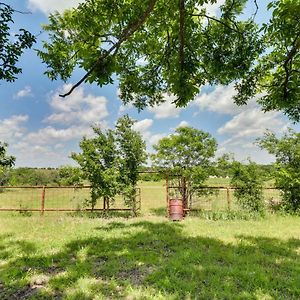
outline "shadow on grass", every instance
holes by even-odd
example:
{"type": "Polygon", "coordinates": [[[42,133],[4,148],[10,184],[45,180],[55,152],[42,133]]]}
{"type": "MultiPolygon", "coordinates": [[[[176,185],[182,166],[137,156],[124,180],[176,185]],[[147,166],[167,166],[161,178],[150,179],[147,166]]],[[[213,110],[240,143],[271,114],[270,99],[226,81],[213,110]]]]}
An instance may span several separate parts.
{"type": "Polygon", "coordinates": [[[95,228],[96,237],[75,240],[64,245],[61,251],[53,255],[43,256],[31,255],[36,245],[28,243],[23,245],[9,237],[3,236],[0,242],[0,259],[9,261],[0,266],[0,299],[94,299],[95,296],[106,299],[159,299],[263,299],[300,299],[300,261],[299,256],[300,240],[292,239],[286,241],[264,237],[238,236],[235,244],[227,244],[219,240],[205,237],[190,237],[183,233],[181,223],[154,223],[145,221],[131,224],[125,224],[121,222],[112,222],[107,225],[95,228]],[[32,278],[38,275],[45,277],[36,283],[32,278]]]}

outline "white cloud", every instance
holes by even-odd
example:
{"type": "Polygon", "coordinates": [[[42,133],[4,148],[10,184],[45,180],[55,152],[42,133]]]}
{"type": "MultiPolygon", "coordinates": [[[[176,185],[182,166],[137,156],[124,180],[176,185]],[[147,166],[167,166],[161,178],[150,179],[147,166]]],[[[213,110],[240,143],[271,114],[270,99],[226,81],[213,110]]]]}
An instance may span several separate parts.
{"type": "Polygon", "coordinates": [[[137,131],[141,134],[143,138],[146,142],[147,146],[147,150],[148,152],[152,152],[152,146],[157,143],[160,139],[166,135],[167,134],[160,134],[162,133],[154,134],[152,133],[150,129],[151,128],[153,124],[153,120],[151,119],[144,119],[140,121],[139,121],[134,124],[133,129],[137,131]]]}
{"type": "Polygon", "coordinates": [[[149,107],[148,110],[152,113],[154,114],[154,118],[158,119],[171,118],[175,118],[179,116],[181,109],[182,108],[176,108],[175,104],[173,103],[176,99],[176,96],[172,95],[165,94],[164,96],[165,102],[160,104],[153,107],[149,107]]]}
{"type": "Polygon", "coordinates": [[[27,97],[32,95],[32,90],[30,86],[25,86],[24,88],[20,90],[14,95],[14,99],[27,97]]]}
{"type": "MultiPolygon", "coordinates": [[[[107,103],[107,98],[100,96],[94,96],[90,94],[85,95],[83,87],[79,87],[78,89],[74,91],[71,95],[65,98],[61,98],[57,92],[52,97],[50,101],[50,105],[56,112],[47,117],[44,121],[51,123],[68,124],[86,124],[91,125],[100,122],[108,116],[107,103]]],[[[63,86],[63,94],[70,89],[72,85],[68,84],[63,86]]]]}
{"type": "Polygon", "coordinates": [[[158,133],[160,134],[155,134],[151,135],[150,139],[149,140],[150,145],[154,145],[158,143],[158,141],[165,137],[166,136],[168,135],[166,134],[162,134],[158,133]]]}
{"type": "Polygon", "coordinates": [[[151,126],[153,125],[153,120],[151,119],[145,119],[137,122],[133,125],[133,129],[140,132],[140,133],[144,133],[148,131],[151,126]]]}
{"type": "Polygon", "coordinates": [[[267,129],[277,132],[281,132],[286,129],[288,124],[279,112],[270,112],[264,113],[255,101],[260,95],[250,100],[248,104],[244,106],[237,106],[232,99],[236,92],[233,85],[227,86],[218,86],[211,92],[203,94],[197,97],[192,104],[198,106],[201,111],[212,111],[210,112],[231,116],[231,119],[223,124],[216,132],[225,140],[219,145],[219,149],[216,155],[220,155],[226,152],[231,152],[235,153],[237,159],[244,160],[249,157],[258,162],[262,162],[267,163],[275,159],[270,155],[253,144],[257,138],[262,136],[267,129]]]}
{"type": "Polygon", "coordinates": [[[263,113],[258,107],[251,109],[253,108],[246,107],[244,111],[236,115],[222,126],[218,129],[218,133],[228,137],[220,146],[218,153],[220,155],[226,152],[233,152],[238,160],[246,160],[249,156],[253,160],[262,163],[267,163],[274,161],[274,157],[265,151],[260,149],[255,143],[254,145],[256,139],[263,136],[264,132],[268,129],[277,133],[281,133],[287,128],[288,124],[287,122],[283,120],[282,115],[278,112],[271,112],[263,113]]]}
{"type": "Polygon", "coordinates": [[[54,148],[50,145],[38,145],[31,143],[24,142],[20,142],[15,144],[13,148],[15,150],[16,162],[17,166],[43,167],[49,167],[47,166],[57,167],[64,164],[70,164],[69,153],[65,148],[59,148],[61,149],[54,148]]]}
{"type": "MultiPolygon", "coordinates": [[[[107,100],[105,97],[97,96],[85,93],[84,88],[80,87],[67,98],[60,98],[57,92],[50,96],[49,104],[53,113],[44,119],[44,123],[48,123],[43,127],[30,132],[23,127],[23,123],[28,120],[28,116],[24,115],[14,116],[0,121],[0,140],[9,142],[11,146],[11,153],[17,157],[17,166],[58,166],[66,163],[70,163],[69,154],[73,148],[72,143],[78,144],[79,140],[84,136],[91,136],[94,134],[91,125],[95,125],[100,126],[105,129],[108,127],[106,119],[108,115],[107,104],[107,100]]],[[[65,85],[59,90],[64,92],[70,88],[70,85],[65,85]]]]}
{"type": "Polygon", "coordinates": [[[9,118],[4,119],[0,121],[0,141],[2,141],[10,143],[17,139],[19,139],[24,136],[26,132],[26,128],[23,127],[23,124],[28,121],[28,115],[14,115],[9,118]]]}
{"type": "MultiPolygon", "coordinates": [[[[66,128],[57,128],[50,126],[45,127],[38,130],[26,133],[20,139],[14,138],[11,144],[14,154],[17,158],[16,162],[18,166],[35,166],[33,167],[58,166],[64,164],[68,164],[72,163],[69,158],[70,149],[69,142],[71,141],[77,143],[84,136],[93,136],[93,131],[90,126],[82,125],[74,125],[66,128]]],[[[104,121],[103,127],[107,126],[104,121]]]]}
{"type": "Polygon", "coordinates": [[[146,141],[148,148],[149,146],[149,141],[151,137],[152,133],[151,134],[150,128],[153,124],[153,120],[151,119],[144,119],[142,120],[137,122],[133,125],[133,129],[137,131],[142,135],[144,141],[145,140],[146,141]]]}
{"type": "Polygon", "coordinates": [[[119,110],[118,114],[119,116],[123,115],[123,113],[131,109],[132,107],[133,109],[133,104],[130,103],[125,105],[123,104],[121,104],[119,110]]]}
{"type": "Polygon", "coordinates": [[[236,137],[244,137],[251,136],[249,137],[259,136],[263,134],[267,129],[274,130],[278,131],[278,130],[283,128],[285,124],[280,117],[281,116],[279,112],[271,112],[263,113],[258,107],[253,109],[246,108],[246,110],[238,114],[218,129],[218,133],[223,134],[230,134],[236,137]]]}
{"type": "Polygon", "coordinates": [[[27,141],[36,144],[52,144],[58,141],[65,142],[71,140],[80,138],[86,135],[90,136],[94,133],[93,132],[91,127],[81,126],[72,126],[67,128],[61,129],[57,129],[51,126],[47,126],[47,127],[39,129],[38,131],[29,133],[26,138],[27,141]]]}
{"type": "Polygon", "coordinates": [[[69,8],[76,7],[80,2],[84,2],[81,0],[28,0],[28,8],[34,11],[38,10],[42,12],[46,15],[47,15],[54,12],[55,11],[61,12],[69,8]]]}
{"type": "MultiPolygon", "coordinates": [[[[233,85],[223,86],[219,85],[211,92],[204,93],[199,96],[194,100],[193,104],[197,106],[202,110],[206,110],[217,113],[221,114],[225,114],[234,115],[244,110],[244,107],[237,106],[233,101],[233,97],[236,93],[233,85]]],[[[248,104],[253,106],[253,100],[248,104]]]]}
{"type": "Polygon", "coordinates": [[[212,92],[204,93],[196,98],[192,105],[198,106],[201,111],[209,111],[220,114],[231,116],[231,119],[223,124],[217,131],[217,132],[224,141],[219,146],[218,155],[227,152],[234,152],[238,160],[244,160],[248,157],[250,157],[255,161],[267,163],[275,159],[270,155],[253,144],[257,138],[262,136],[267,129],[277,132],[282,132],[287,128],[288,124],[283,118],[282,114],[278,112],[262,112],[255,100],[261,96],[261,94],[249,101],[247,105],[243,106],[237,106],[232,99],[236,92],[233,85],[227,86],[217,86],[212,92]]]}
{"type": "Polygon", "coordinates": [[[178,124],[177,128],[180,127],[185,127],[189,126],[189,123],[188,122],[183,120],[184,121],[182,121],[178,124]]]}

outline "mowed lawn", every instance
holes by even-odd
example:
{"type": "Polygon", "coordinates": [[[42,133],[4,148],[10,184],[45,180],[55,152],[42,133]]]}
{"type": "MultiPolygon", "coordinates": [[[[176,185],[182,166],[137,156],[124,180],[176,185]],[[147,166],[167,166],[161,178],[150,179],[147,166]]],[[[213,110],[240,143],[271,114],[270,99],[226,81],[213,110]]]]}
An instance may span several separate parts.
{"type": "Polygon", "coordinates": [[[43,218],[36,214],[30,217],[13,214],[1,213],[0,218],[0,299],[192,299],[300,299],[300,217],[283,217],[272,215],[260,220],[240,221],[213,221],[190,217],[179,223],[173,223],[160,216],[147,216],[136,218],[105,218],[71,217],[64,214],[46,214],[43,218]]]}

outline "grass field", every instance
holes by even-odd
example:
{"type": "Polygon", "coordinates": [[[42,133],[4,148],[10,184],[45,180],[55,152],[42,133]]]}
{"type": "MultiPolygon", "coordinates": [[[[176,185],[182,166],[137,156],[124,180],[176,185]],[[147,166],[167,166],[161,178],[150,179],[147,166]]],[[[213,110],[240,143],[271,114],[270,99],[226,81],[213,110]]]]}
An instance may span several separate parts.
{"type": "Polygon", "coordinates": [[[1,214],[0,219],[0,299],[162,299],[300,299],[300,218],[292,217],[269,216],[265,219],[253,221],[211,221],[190,217],[179,223],[172,223],[162,217],[152,216],[128,219],[120,218],[106,219],[52,215],[26,217],[1,214]]]}
{"type": "MultiPolygon", "coordinates": [[[[138,185],[141,189],[142,205],[140,218],[132,218],[127,214],[100,215],[87,213],[77,214],[48,212],[42,217],[37,213],[30,214],[5,212],[0,212],[0,300],[22,299],[142,299],[300,299],[300,217],[269,215],[265,218],[254,220],[221,220],[215,221],[191,216],[179,223],[172,223],[165,218],[166,206],[166,196],[164,182],[143,182],[138,185]]],[[[15,189],[0,193],[0,207],[14,206],[40,208],[42,189],[15,189]]],[[[45,207],[79,207],[84,199],[89,198],[89,190],[59,189],[47,189],[45,207]]],[[[211,210],[215,212],[227,210],[226,189],[217,194],[201,198],[194,202],[195,207],[211,210]]],[[[221,182],[216,179],[210,179],[209,186],[226,186],[226,179],[221,182]]],[[[267,190],[264,199],[272,197],[279,198],[278,191],[267,190]]],[[[236,204],[231,191],[230,195],[232,210],[236,209],[236,204]]],[[[122,202],[119,197],[113,207],[122,207],[122,202]]]]}

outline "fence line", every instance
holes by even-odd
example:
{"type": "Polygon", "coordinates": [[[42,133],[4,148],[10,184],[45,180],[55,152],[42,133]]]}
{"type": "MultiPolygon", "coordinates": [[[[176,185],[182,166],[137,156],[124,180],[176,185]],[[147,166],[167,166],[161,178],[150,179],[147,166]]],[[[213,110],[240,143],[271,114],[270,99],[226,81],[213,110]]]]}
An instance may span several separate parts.
{"type": "MultiPolygon", "coordinates": [[[[100,198],[93,210],[90,204],[90,190],[91,186],[87,185],[83,186],[0,186],[0,211],[14,211],[25,212],[27,211],[38,212],[42,215],[46,212],[56,212],[97,211],[131,211],[140,212],[148,214],[158,213],[166,210],[168,206],[168,200],[174,196],[168,195],[171,188],[178,188],[162,184],[150,186],[145,183],[140,183],[140,187],[136,191],[136,201],[132,207],[126,206],[122,195],[118,195],[115,200],[110,203],[109,209],[103,209],[103,200],[100,198]]],[[[192,205],[185,208],[195,210],[209,210],[213,211],[220,210],[236,210],[238,207],[234,193],[235,188],[227,186],[204,186],[199,189],[215,190],[220,192],[203,195],[199,195],[192,198],[192,205]]],[[[263,189],[264,195],[265,200],[273,198],[280,199],[279,190],[273,187],[267,187],[263,189]]]]}
{"type": "MultiPolygon", "coordinates": [[[[209,210],[213,211],[222,210],[234,210],[239,209],[233,192],[239,188],[228,186],[202,186],[197,188],[197,190],[214,190],[220,192],[224,190],[225,194],[221,195],[221,193],[213,194],[200,194],[194,193],[192,197],[187,200],[188,201],[187,206],[183,210],[187,212],[190,211],[196,211],[209,210]]],[[[273,198],[280,199],[281,197],[279,193],[280,189],[273,187],[263,187],[263,196],[266,203],[273,198]]],[[[168,187],[168,183],[166,183],[167,189],[167,205],[169,205],[169,200],[173,198],[181,199],[182,197],[180,190],[182,189],[182,187],[170,185],[168,187]],[[175,191],[175,197],[171,196],[174,189],[177,193],[175,191]]]]}
{"type": "Polygon", "coordinates": [[[38,212],[42,215],[46,212],[65,212],[88,211],[132,211],[134,214],[141,209],[141,193],[140,188],[136,188],[135,204],[131,207],[126,207],[124,203],[122,195],[118,195],[116,203],[113,203],[110,208],[101,208],[99,203],[93,208],[84,205],[85,201],[87,203],[90,198],[90,190],[91,186],[87,185],[82,186],[0,186],[0,211],[36,212],[38,212]]]}

